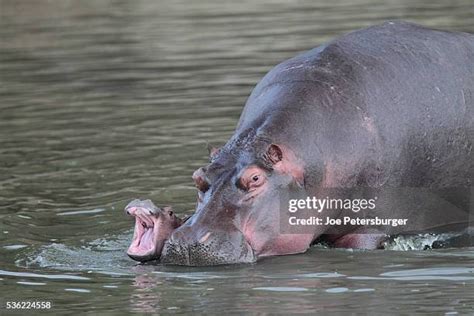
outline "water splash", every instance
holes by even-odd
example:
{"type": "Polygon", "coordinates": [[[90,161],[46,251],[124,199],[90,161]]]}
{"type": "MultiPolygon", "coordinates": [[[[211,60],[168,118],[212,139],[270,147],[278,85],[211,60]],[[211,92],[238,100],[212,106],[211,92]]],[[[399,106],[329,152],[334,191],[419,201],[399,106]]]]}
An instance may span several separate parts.
{"type": "Polygon", "coordinates": [[[402,235],[394,237],[387,241],[383,245],[384,249],[391,250],[399,251],[416,250],[422,250],[445,247],[449,246],[450,241],[461,236],[458,234],[419,234],[417,235],[402,235]]]}
{"type": "Polygon", "coordinates": [[[39,249],[19,259],[15,262],[18,267],[29,268],[48,268],[67,271],[90,271],[112,275],[130,275],[130,268],[135,264],[125,256],[125,250],[130,238],[128,234],[124,234],[116,237],[107,239],[101,238],[90,241],[81,246],[71,246],[59,243],[54,243],[40,247],[39,249]]]}

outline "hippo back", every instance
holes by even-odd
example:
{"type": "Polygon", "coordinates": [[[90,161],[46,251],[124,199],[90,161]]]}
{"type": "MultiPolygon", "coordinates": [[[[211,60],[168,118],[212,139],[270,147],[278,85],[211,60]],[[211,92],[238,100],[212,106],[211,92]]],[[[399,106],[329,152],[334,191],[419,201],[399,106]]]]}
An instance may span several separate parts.
{"type": "Polygon", "coordinates": [[[471,152],[474,127],[474,36],[470,34],[439,31],[404,22],[388,22],[383,24],[356,31],[283,62],[270,71],[254,89],[246,104],[238,124],[234,138],[251,131],[264,138],[290,147],[305,162],[306,168],[313,170],[313,181],[321,181],[328,169],[336,170],[343,175],[350,175],[351,179],[341,176],[337,181],[362,181],[353,174],[360,174],[366,183],[378,185],[389,183],[394,185],[417,186],[471,185],[474,165],[471,152]]]}

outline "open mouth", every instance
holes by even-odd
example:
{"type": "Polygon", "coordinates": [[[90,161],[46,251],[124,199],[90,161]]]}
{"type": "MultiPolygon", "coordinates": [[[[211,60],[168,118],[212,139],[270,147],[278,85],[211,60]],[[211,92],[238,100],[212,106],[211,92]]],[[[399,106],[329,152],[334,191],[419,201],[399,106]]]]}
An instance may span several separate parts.
{"type": "Polygon", "coordinates": [[[158,245],[157,238],[157,228],[156,217],[152,210],[141,207],[133,207],[133,206],[126,209],[128,214],[135,217],[135,226],[133,238],[131,244],[128,249],[127,254],[133,259],[139,261],[146,261],[158,259],[160,255],[162,246],[158,245]]]}

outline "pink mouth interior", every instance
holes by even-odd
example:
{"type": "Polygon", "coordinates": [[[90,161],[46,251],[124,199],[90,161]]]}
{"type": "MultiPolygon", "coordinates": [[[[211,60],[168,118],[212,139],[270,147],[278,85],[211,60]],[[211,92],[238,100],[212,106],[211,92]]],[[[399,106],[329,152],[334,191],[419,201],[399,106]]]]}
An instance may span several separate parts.
{"type": "Polygon", "coordinates": [[[129,211],[135,218],[135,229],[134,234],[131,245],[128,249],[127,254],[135,256],[142,256],[153,255],[156,249],[155,230],[155,225],[154,218],[147,214],[147,210],[142,208],[136,207],[132,207],[129,211]]]}

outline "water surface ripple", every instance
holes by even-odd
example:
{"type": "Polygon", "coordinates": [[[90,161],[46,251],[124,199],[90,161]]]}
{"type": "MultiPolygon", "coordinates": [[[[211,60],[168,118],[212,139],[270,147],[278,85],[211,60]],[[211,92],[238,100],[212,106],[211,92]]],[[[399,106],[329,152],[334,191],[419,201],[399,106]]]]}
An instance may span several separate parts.
{"type": "Polygon", "coordinates": [[[125,312],[242,312],[248,310],[258,313],[329,312],[374,313],[474,314],[474,248],[427,251],[344,251],[313,248],[305,255],[271,258],[253,265],[194,268],[137,265],[123,254],[131,237],[131,222],[121,212],[127,202],[135,198],[151,198],[159,204],[172,204],[180,215],[193,209],[196,194],[190,176],[194,169],[206,162],[206,143],[221,145],[232,133],[245,100],[254,85],[276,63],[348,31],[392,19],[403,19],[450,30],[474,32],[474,0],[439,1],[423,0],[407,1],[346,0],[335,2],[304,0],[294,2],[278,0],[251,1],[185,0],[135,1],[24,1],[0,0],[0,276],[2,304],[8,300],[52,300],[54,312],[76,314],[84,308],[102,314],[111,309],[125,312]]]}

